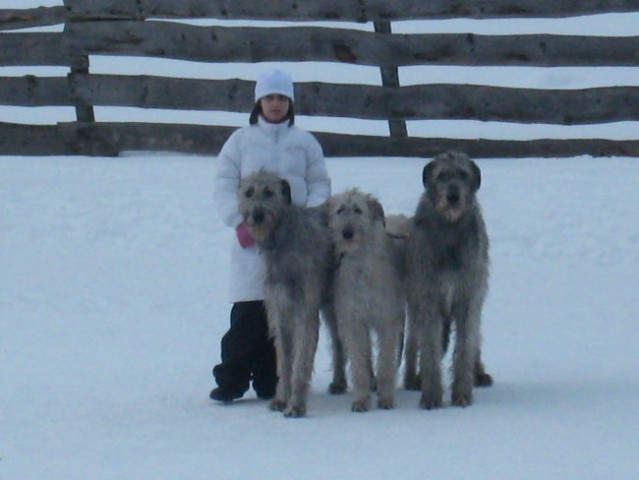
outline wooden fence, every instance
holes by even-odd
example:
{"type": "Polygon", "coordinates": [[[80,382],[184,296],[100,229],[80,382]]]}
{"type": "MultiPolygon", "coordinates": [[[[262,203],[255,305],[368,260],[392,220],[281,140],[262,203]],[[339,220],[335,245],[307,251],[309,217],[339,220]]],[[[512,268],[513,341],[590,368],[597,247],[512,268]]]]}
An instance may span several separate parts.
{"type": "Polygon", "coordinates": [[[594,0],[541,2],[537,0],[432,0],[427,2],[354,0],[324,0],[320,2],[281,0],[64,0],[64,6],[21,10],[0,10],[0,66],[68,66],[67,76],[0,77],[0,106],[75,106],[77,121],[43,125],[0,123],[0,154],[41,155],[116,155],[123,151],[169,151],[216,154],[232,130],[231,126],[96,121],[93,107],[114,106],[184,110],[216,110],[247,113],[253,105],[253,82],[239,79],[222,80],[91,73],[89,58],[94,55],[151,57],[212,63],[313,61],[379,67],[382,81],[379,86],[296,81],[296,113],[304,115],[389,121],[388,136],[356,135],[315,132],[328,156],[429,156],[453,147],[478,158],[546,156],[639,156],[639,138],[621,141],[601,139],[542,139],[526,141],[448,138],[423,138],[407,135],[406,121],[440,119],[510,122],[523,124],[582,125],[639,120],[639,86],[619,86],[571,90],[510,88],[481,85],[432,84],[400,86],[398,69],[412,65],[507,66],[557,67],[562,66],[639,66],[639,36],[612,37],[552,35],[392,34],[392,22],[402,20],[468,18],[561,18],[600,13],[639,12],[638,0],[594,0]],[[236,26],[195,26],[180,19],[273,20],[292,22],[279,28],[236,26]],[[323,28],[303,25],[308,21],[344,22],[344,28],[323,28]],[[64,24],[64,30],[56,32],[23,30],[31,27],[64,24]],[[347,27],[371,21],[371,32],[347,27]]]}

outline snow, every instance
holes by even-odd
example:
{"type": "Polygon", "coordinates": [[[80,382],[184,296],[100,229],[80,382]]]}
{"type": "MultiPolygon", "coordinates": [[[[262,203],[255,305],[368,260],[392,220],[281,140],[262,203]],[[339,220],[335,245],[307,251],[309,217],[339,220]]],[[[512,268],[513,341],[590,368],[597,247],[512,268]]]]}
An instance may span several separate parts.
{"type": "MultiPolygon", "coordinates": [[[[418,408],[419,393],[398,389],[396,410],[350,413],[351,394],[332,396],[327,393],[330,361],[325,331],[318,351],[307,418],[286,419],[250,393],[230,406],[208,400],[213,381],[209,369],[219,361],[219,340],[228,327],[227,276],[231,233],[217,217],[211,196],[215,157],[135,153],[116,158],[60,157],[0,157],[0,480],[225,479],[451,479],[631,479],[639,472],[639,360],[637,316],[639,309],[639,222],[637,218],[639,167],[637,158],[477,159],[484,179],[479,193],[491,241],[491,288],[484,312],[484,357],[496,385],[478,390],[472,407],[424,411],[418,408]]],[[[327,163],[336,193],[354,185],[379,197],[388,213],[412,213],[422,190],[420,178],[425,159],[387,158],[328,158],[327,163]]],[[[562,69],[562,89],[584,81],[580,70],[562,69]]],[[[636,138],[636,122],[615,125],[619,137],[636,138]]],[[[552,70],[539,69],[537,87],[547,87],[552,70]]],[[[635,69],[628,69],[625,81],[639,82],[635,69]]],[[[528,131],[541,135],[543,126],[527,126],[528,131]]],[[[55,110],[43,119],[56,122],[55,110]]],[[[307,128],[314,128],[313,119],[303,119],[307,128]]],[[[3,117],[17,109],[2,107],[3,117]]],[[[516,84],[515,71],[506,74],[516,84]]]]}

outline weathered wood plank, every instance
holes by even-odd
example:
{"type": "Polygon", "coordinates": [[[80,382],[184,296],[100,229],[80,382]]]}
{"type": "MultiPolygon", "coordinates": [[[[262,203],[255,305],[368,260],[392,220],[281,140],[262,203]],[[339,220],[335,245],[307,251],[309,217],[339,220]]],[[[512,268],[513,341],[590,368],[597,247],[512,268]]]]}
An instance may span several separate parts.
{"type": "Polygon", "coordinates": [[[65,7],[61,6],[56,6],[52,7],[41,7],[21,10],[15,9],[8,9],[0,10],[0,30],[7,30],[56,25],[64,23],[67,18],[67,11],[65,7]]]}
{"type": "Polygon", "coordinates": [[[521,35],[489,36],[469,34],[378,34],[370,32],[313,27],[277,28],[277,41],[273,40],[273,30],[265,28],[202,27],[168,22],[104,21],[100,22],[76,22],[68,24],[67,35],[74,52],[100,54],[137,55],[205,62],[317,61],[322,62],[337,62],[384,67],[419,65],[456,65],[561,66],[639,66],[639,37],[603,37],[548,35],[521,35]]]}
{"type": "MultiPolygon", "coordinates": [[[[556,90],[522,89],[472,85],[435,84],[392,88],[379,86],[332,84],[317,82],[301,82],[296,84],[296,112],[301,115],[343,117],[380,120],[454,119],[571,125],[599,123],[639,119],[639,87],[609,87],[574,90],[556,90]]],[[[127,106],[149,108],[248,112],[253,106],[253,82],[238,80],[219,80],[187,79],[145,76],[74,75],[72,79],[73,97],[80,105],[113,106],[127,106]]],[[[16,101],[23,101],[33,80],[14,80],[7,85],[22,84],[22,93],[16,96],[16,101]]],[[[0,99],[12,94],[16,87],[3,95],[0,87],[0,99]]]]}
{"type": "Polygon", "coordinates": [[[72,155],[78,153],[72,144],[66,143],[60,134],[56,125],[29,125],[6,123],[0,122],[0,138],[2,138],[2,142],[0,142],[0,155],[72,155]]]}
{"type": "MultiPolygon", "coordinates": [[[[476,158],[570,157],[582,155],[603,156],[626,156],[639,157],[639,140],[619,141],[600,139],[514,141],[510,140],[467,140],[444,138],[422,138],[412,137],[403,139],[384,137],[336,134],[315,132],[328,157],[370,156],[405,157],[430,157],[445,150],[454,149],[461,150],[476,158]]],[[[111,123],[64,123],[57,126],[68,144],[77,144],[78,153],[89,155],[113,155],[123,151],[170,151],[208,155],[216,155],[234,128],[228,127],[204,126],[177,124],[111,123]]]]}
{"type": "Polygon", "coordinates": [[[510,0],[433,0],[425,1],[401,0],[363,0],[355,1],[333,0],[312,1],[280,0],[269,0],[267,8],[263,0],[89,0],[65,0],[65,5],[69,7],[75,17],[86,18],[211,18],[234,19],[289,20],[321,20],[365,22],[370,21],[449,18],[473,18],[477,19],[494,18],[540,17],[555,18],[595,14],[600,13],[631,12],[639,10],[639,6],[635,0],[556,0],[549,1],[529,0],[519,0],[515,3],[510,0]]]}
{"type": "Polygon", "coordinates": [[[235,129],[234,127],[173,124],[132,123],[127,122],[119,123],[87,123],[74,122],[57,124],[66,143],[76,144],[80,154],[106,156],[114,155],[126,151],[167,151],[216,155],[223,144],[235,129]]]}
{"type": "Polygon", "coordinates": [[[254,104],[254,82],[238,80],[220,80],[188,79],[152,76],[83,75],[73,75],[73,96],[77,102],[84,105],[107,106],[128,106],[148,108],[199,110],[217,110],[239,112],[249,112],[254,104]]]}
{"type": "Polygon", "coordinates": [[[571,157],[583,155],[590,155],[596,157],[621,156],[639,157],[639,141],[618,141],[603,139],[584,139],[566,140],[544,139],[527,141],[507,140],[436,138],[425,138],[411,137],[404,139],[385,137],[352,136],[323,133],[315,133],[322,146],[327,157],[374,156],[397,157],[421,157],[428,158],[448,150],[456,150],[465,152],[473,158],[520,158],[543,157],[571,157]]]}
{"type": "MultiPolygon", "coordinates": [[[[385,86],[337,85],[314,82],[296,85],[296,110],[299,114],[387,120],[454,119],[574,125],[639,119],[639,86],[562,90],[513,89],[476,85],[421,85],[402,87],[390,77],[398,66],[415,65],[602,66],[639,66],[639,36],[622,38],[549,35],[484,36],[468,34],[396,35],[377,27],[377,33],[297,26],[277,29],[277,41],[273,41],[273,29],[202,27],[176,23],[131,21],[149,18],[220,18],[225,19],[374,21],[378,27],[397,19],[563,17],[600,13],[639,11],[638,0],[597,0],[540,2],[536,0],[433,0],[428,2],[371,0],[306,2],[274,0],[265,8],[264,1],[196,0],[65,0],[65,7],[19,10],[0,10],[0,31],[60,23],[72,11],[64,33],[0,33],[0,66],[61,65],[73,69],[68,78],[25,77],[0,79],[0,104],[28,106],[73,105],[81,112],[91,112],[94,105],[121,105],[149,108],[248,111],[253,104],[253,82],[97,75],[88,74],[88,54],[148,56],[207,62],[319,61],[378,66],[385,74],[385,86]]],[[[41,126],[0,123],[0,154],[40,155],[47,154],[115,155],[127,150],[215,154],[235,128],[222,126],[87,122],[41,126]]],[[[467,151],[472,157],[547,157],[628,155],[639,157],[639,140],[620,141],[593,139],[515,141],[469,140],[449,138],[398,138],[316,133],[328,156],[430,156],[451,148],[467,151]]]]}
{"type": "MultiPolygon", "coordinates": [[[[207,155],[216,155],[234,128],[228,127],[203,126],[176,124],[108,123],[61,123],[57,125],[28,125],[0,123],[0,135],[4,140],[0,145],[0,155],[80,155],[113,156],[125,151],[169,151],[207,155]]],[[[441,138],[415,138],[397,139],[381,137],[334,134],[317,132],[316,136],[323,146],[325,153],[328,157],[373,156],[400,157],[430,157],[445,150],[454,149],[465,151],[474,158],[572,157],[581,155],[604,156],[624,156],[639,157],[639,141],[617,141],[601,139],[512,141],[508,140],[464,140],[441,138]]]]}
{"type": "Polygon", "coordinates": [[[63,39],[63,33],[58,33],[43,32],[41,33],[0,33],[0,66],[64,66],[69,65],[70,59],[62,45],[63,39]]]}
{"type": "Polygon", "coordinates": [[[21,77],[0,77],[0,105],[27,106],[31,107],[40,106],[69,106],[74,104],[69,91],[69,84],[66,78],[62,77],[39,77],[31,75],[21,77]]]}

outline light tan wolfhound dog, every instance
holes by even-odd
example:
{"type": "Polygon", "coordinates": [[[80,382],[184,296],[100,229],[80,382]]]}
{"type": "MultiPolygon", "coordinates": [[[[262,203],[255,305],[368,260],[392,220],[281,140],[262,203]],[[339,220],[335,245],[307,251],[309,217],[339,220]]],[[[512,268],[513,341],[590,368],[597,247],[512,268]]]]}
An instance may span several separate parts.
{"type": "Polygon", "coordinates": [[[402,337],[405,318],[405,294],[403,280],[403,271],[404,264],[402,244],[405,240],[394,239],[386,232],[384,211],[381,205],[374,197],[355,189],[331,197],[329,201],[329,223],[333,234],[338,262],[334,286],[334,299],[338,322],[338,330],[344,344],[353,375],[354,390],[353,411],[362,412],[369,410],[370,395],[375,375],[378,398],[377,407],[384,409],[393,409],[398,352],[402,337]],[[374,335],[378,344],[378,354],[374,374],[372,357],[373,345],[374,335]]]}

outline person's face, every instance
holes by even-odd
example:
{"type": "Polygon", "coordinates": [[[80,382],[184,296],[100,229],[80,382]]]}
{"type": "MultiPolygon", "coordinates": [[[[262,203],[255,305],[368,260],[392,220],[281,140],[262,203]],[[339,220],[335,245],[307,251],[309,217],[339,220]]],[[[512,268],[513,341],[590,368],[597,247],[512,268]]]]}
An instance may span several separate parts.
{"type": "Polygon", "coordinates": [[[288,113],[290,105],[290,101],[288,97],[278,94],[269,94],[260,99],[263,117],[270,123],[280,123],[285,118],[288,113]]]}

